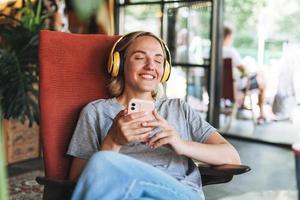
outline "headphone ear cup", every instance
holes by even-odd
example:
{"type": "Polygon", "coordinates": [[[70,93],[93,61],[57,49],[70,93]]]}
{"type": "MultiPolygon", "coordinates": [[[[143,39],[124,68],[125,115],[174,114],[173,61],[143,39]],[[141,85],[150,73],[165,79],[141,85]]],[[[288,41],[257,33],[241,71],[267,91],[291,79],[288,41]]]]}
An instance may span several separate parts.
{"type": "Polygon", "coordinates": [[[112,70],[113,66],[113,55],[110,55],[109,58],[107,68],[108,73],[111,75],[112,70]]]}
{"type": "Polygon", "coordinates": [[[167,81],[168,81],[168,80],[170,76],[171,71],[171,67],[170,63],[166,60],[165,59],[164,70],[161,80],[161,83],[163,83],[167,81]]]}
{"type": "Polygon", "coordinates": [[[120,57],[120,53],[117,51],[113,53],[113,60],[111,64],[111,69],[110,73],[112,77],[117,77],[119,73],[120,64],[121,60],[120,57]]]}

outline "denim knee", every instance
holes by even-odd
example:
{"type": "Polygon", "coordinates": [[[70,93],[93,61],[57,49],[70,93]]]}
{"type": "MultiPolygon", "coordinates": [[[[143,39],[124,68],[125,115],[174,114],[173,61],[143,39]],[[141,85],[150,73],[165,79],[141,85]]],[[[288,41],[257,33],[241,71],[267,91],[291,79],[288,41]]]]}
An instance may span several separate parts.
{"type": "Polygon", "coordinates": [[[89,158],[88,163],[89,165],[93,165],[99,163],[99,162],[103,162],[104,160],[108,160],[111,156],[109,155],[113,155],[118,153],[115,153],[107,151],[99,151],[95,153],[89,158]]]}
{"type": "Polygon", "coordinates": [[[115,167],[121,163],[125,156],[115,152],[109,151],[100,151],[98,152],[93,154],[91,158],[89,160],[87,164],[86,168],[91,168],[94,170],[100,170],[107,167],[114,166],[115,167]]]}
{"type": "Polygon", "coordinates": [[[112,161],[112,157],[114,161],[118,156],[119,158],[120,154],[116,152],[110,151],[99,151],[95,153],[94,153],[90,159],[89,163],[90,162],[96,162],[105,160],[112,161]]]}

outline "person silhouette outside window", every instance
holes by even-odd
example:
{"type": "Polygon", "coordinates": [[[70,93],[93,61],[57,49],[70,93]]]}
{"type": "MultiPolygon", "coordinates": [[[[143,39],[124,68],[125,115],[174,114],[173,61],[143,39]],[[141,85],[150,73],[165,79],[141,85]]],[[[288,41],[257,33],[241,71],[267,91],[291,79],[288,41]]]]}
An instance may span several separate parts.
{"type": "Polygon", "coordinates": [[[260,113],[257,119],[258,124],[265,123],[266,119],[264,111],[265,93],[266,86],[261,74],[255,73],[249,73],[246,67],[243,62],[239,53],[232,45],[233,41],[233,32],[231,28],[224,26],[224,36],[222,53],[223,58],[231,58],[233,69],[233,76],[237,84],[237,89],[236,94],[238,94],[236,98],[240,105],[240,108],[243,108],[245,99],[246,93],[252,90],[258,90],[258,101],[259,109],[260,113]]]}

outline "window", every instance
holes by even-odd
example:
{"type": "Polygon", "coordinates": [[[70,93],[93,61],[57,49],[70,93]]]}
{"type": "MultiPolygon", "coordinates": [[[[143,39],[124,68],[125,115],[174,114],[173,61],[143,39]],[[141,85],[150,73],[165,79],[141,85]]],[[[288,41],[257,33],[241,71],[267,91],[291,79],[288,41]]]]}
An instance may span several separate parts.
{"type": "Polygon", "coordinates": [[[210,66],[211,36],[212,1],[195,1],[189,0],[181,1],[163,0],[159,1],[151,0],[119,0],[117,3],[117,28],[119,35],[138,30],[150,31],[164,39],[169,47],[172,57],[172,72],[170,78],[165,87],[165,94],[171,98],[175,97],[185,99],[193,107],[205,114],[208,110],[209,96],[207,90],[208,77],[207,74],[210,66]]]}

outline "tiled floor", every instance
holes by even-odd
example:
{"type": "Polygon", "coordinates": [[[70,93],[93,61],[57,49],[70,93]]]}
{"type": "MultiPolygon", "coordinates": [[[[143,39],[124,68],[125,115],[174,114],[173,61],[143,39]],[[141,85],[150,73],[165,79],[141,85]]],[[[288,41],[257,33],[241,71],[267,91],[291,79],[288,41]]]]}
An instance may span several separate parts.
{"type": "MultiPolygon", "coordinates": [[[[252,143],[234,140],[230,140],[232,144],[236,147],[240,154],[242,163],[249,166],[253,169],[245,174],[237,176],[229,183],[209,186],[204,187],[204,191],[206,195],[206,200],[213,200],[240,195],[252,192],[265,192],[273,190],[277,191],[284,190],[294,191],[293,195],[295,196],[296,185],[294,156],[291,150],[287,148],[277,147],[273,145],[258,143],[252,143]]],[[[261,200],[264,198],[252,198],[248,200],[261,200]]],[[[246,200],[245,197],[239,198],[246,200]]],[[[280,199],[279,197],[274,199],[280,199]]]]}
{"type": "MultiPolygon", "coordinates": [[[[253,197],[253,192],[263,192],[259,195],[270,195],[271,190],[279,191],[284,190],[280,195],[286,194],[294,196],[296,195],[295,167],[294,156],[290,149],[259,143],[255,143],[247,141],[242,141],[234,139],[230,139],[230,142],[236,147],[240,154],[243,164],[250,166],[252,170],[245,174],[237,176],[229,183],[209,186],[204,187],[204,190],[207,200],[262,200],[266,198],[259,198],[253,197]],[[285,190],[294,191],[291,193],[284,192],[285,190]],[[237,195],[244,195],[241,197],[232,197],[237,195]]],[[[13,176],[34,169],[43,169],[43,165],[41,159],[37,159],[20,163],[10,166],[8,171],[10,176],[13,176]]],[[[279,200],[284,199],[288,200],[288,198],[273,198],[279,200]]]]}

